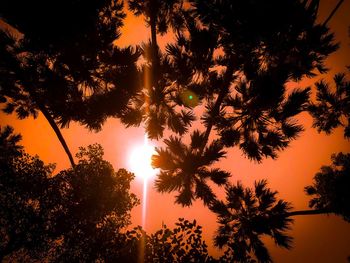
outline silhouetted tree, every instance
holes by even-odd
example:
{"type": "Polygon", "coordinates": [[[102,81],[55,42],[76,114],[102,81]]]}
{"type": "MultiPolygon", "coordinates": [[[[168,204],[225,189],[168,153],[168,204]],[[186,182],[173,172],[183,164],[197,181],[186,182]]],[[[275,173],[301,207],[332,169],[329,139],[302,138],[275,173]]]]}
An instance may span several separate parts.
{"type": "Polygon", "coordinates": [[[290,204],[282,200],[277,200],[276,195],[278,193],[267,188],[266,181],[262,181],[256,182],[253,189],[245,188],[239,182],[235,185],[226,185],[226,201],[217,201],[213,203],[210,209],[217,214],[219,226],[217,233],[214,239],[215,245],[221,248],[226,247],[227,249],[223,257],[223,262],[256,262],[254,258],[260,262],[273,262],[266,247],[260,238],[265,235],[270,236],[274,240],[276,245],[289,249],[291,246],[292,238],[287,235],[285,231],[289,229],[293,220],[285,216],[291,208],[290,204]]]}
{"type": "Polygon", "coordinates": [[[149,138],[156,139],[162,138],[165,127],[178,134],[182,135],[187,132],[190,125],[194,118],[193,114],[187,109],[177,109],[178,104],[173,100],[176,93],[176,88],[171,85],[172,80],[168,78],[168,74],[173,74],[172,69],[169,64],[168,58],[162,53],[157,44],[157,34],[165,34],[168,30],[169,26],[179,32],[183,27],[184,19],[183,1],[176,0],[174,1],[165,1],[151,0],[147,1],[129,0],[129,9],[137,15],[144,15],[146,20],[147,25],[151,27],[151,38],[150,42],[142,45],[142,55],[146,62],[142,67],[141,72],[142,85],[143,89],[134,99],[122,116],[122,122],[129,126],[139,126],[143,121],[149,138]]]}
{"type": "Polygon", "coordinates": [[[123,228],[130,224],[130,211],[138,202],[137,197],[129,192],[131,179],[132,180],[134,176],[123,169],[115,172],[111,164],[102,159],[103,151],[100,145],[95,144],[86,148],[81,148],[77,156],[80,160],[74,169],[63,171],[56,175],[54,185],[58,200],[65,211],[58,215],[56,223],[58,230],[63,232],[63,241],[57,248],[55,257],[58,262],[67,261],[87,261],[104,260],[108,255],[108,250],[122,248],[123,234],[120,233],[123,228]]]}
{"type": "MultiPolygon", "coordinates": [[[[1,3],[7,21],[25,35],[14,39],[7,32],[0,35],[0,54],[4,59],[0,61],[0,101],[6,103],[5,111],[9,113],[16,111],[19,117],[35,116],[38,110],[42,111],[59,136],[58,123],[65,127],[71,121],[77,121],[97,131],[108,117],[119,117],[126,126],[144,124],[149,138],[158,139],[164,137],[164,130],[168,129],[182,137],[171,135],[153,158],[153,165],[161,170],[155,184],[159,192],[178,192],[176,202],[188,207],[198,197],[218,216],[219,228],[215,241],[217,246],[227,248],[221,262],[272,262],[269,252],[261,240],[264,235],[272,237],[277,245],[290,249],[292,239],[285,233],[292,221],[291,216],[327,213],[341,214],[348,221],[348,211],[344,203],[334,204],[340,197],[333,192],[338,185],[331,182],[346,180],[344,176],[333,176],[349,169],[329,168],[325,180],[330,188],[323,191],[324,184],[317,176],[317,184],[306,189],[317,196],[312,202],[314,210],[292,211],[289,203],[276,198],[277,193],[267,188],[266,181],[256,182],[253,189],[227,183],[230,173],[211,166],[224,158],[228,147],[239,147],[248,158],[259,162],[268,157],[275,158],[304,128],[294,119],[299,113],[308,109],[313,112],[319,108],[323,119],[316,126],[333,128],[340,125],[347,126],[339,119],[342,115],[348,117],[348,85],[343,76],[336,77],[337,92],[332,94],[327,87],[319,88],[317,104],[308,107],[310,88],[287,89],[289,82],[327,72],[324,61],[337,47],[325,23],[316,24],[319,0],[225,1],[188,1],[128,0],[129,8],[137,15],[142,13],[151,29],[151,42],[140,47],[120,49],[110,44],[117,38],[123,17],[121,1],[94,1],[79,6],[80,1],[55,2],[56,12],[41,12],[52,8],[46,2],[26,3],[27,11],[18,17],[16,3],[7,0],[1,3]],[[157,33],[165,33],[170,25],[175,28],[175,42],[168,44],[164,52],[158,48],[157,33]],[[196,117],[194,109],[198,104],[205,109],[199,121],[203,126],[203,132],[189,129],[196,117]],[[208,184],[209,180],[226,189],[226,201],[219,201],[208,184]],[[147,62],[137,68],[136,63],[142,55],[147,62]],[[60,19],[65,7],[70,7],[65,19],[60,19]],[[43,18],[51,23],[38,27],[43,18]],[[30,24],[26,24],[29,15],[35,17],[30,24]],[[63,26],[74,25],[66,31],[63,26]],[[332,109],[328,120],[326,112],[332,109]]],[[[1,232],[4,238],[0,252],[3,258],[15,252],[31,257],[46,257],[53,261],[85,261],[136,262],[140,254],[148,262],[211,262],[196,222],[180,221],[174,231],[165,227],[149,237],[140,227],[122,234],[121,229],[128,224],[130,210],[138,201],[128,192],[132,175],[123,170],[116,173],[110,164],[103,160],[101,147],[96,145],[80,151],[79,164],[52,177],[52,166],[45,166],[37,157],[16,158],[20,164],[12,165],[8,158],[3,158],[5,175],[15,180],[12,186],[2,188],[5,220],[1,232]],[[38,188],[33,187],[34,193],[24,189],[24,194],[16,190],[29,183],[21,171],[38,176],[38,188]],[[7,211],[11,211],[22,228],[15,232],[7,211]],[[16,200],[9,205],[7,195],[16,200]],[[23,220],[18,209],[25,211],[23,220]]],[[[17,136],[8,137],[12,130],[7,128],[3,133],[4,149],[17,142],[17,136]]],[[[340,166],[348,167],[348,157],[336,159],[340,166]]],[[[13,180],[4,177],[5,185],[13,180]]],[[[73,166],[73,158],[65,146],[73,166]]],[[[21,149],[13,150],[22,156],[21,149]]]]}
{"type": "Polygon", "coordinates": [[[147,24],[151,29],[151,48],[149,54],[151,59],[150,60],[152,63],[152,82],[158,80],[156,76],[159,65],[158,52],[157,33],[162,35],[168,32],[168,28],[171,27],[178,31],[182,29],[184,21],[182,12],[183,8],[184,0],[172,0],[168,1],[154,0],[148,0],[144,1],[136,0],[128,0],[129,9],[137,16],[143,15],[147,24]]]}
{"type": "Polygon", "coordinates": [[[300,216],[324,214],[335,214],[343,217],[345,221],[349,221],[350,210],[349,201],[350,197],[349,192],[350,182],[349,178],[350,172],[350,154],[340,153],[332,156],[332,165],[322,167],[320,172],[315,175],[313,185],[305,187],[305,190],[308,195],[313,196],[309,204],[311,210],[292,210],[291,204],[276,198],[277,192],[272,191],[268,188],[265,180],[256,182],[253,189],[244,187],[239,182],[235,185],[227,184],[226,189],[226,201],[220,201],[217,200],[211,203],[210,208],[218,217],[219,228],[214,240],[216,246],[227,248],[221,259],[224,262],[269,262],[273,262],[267,249],[260,238],[265,235],[269,236],[274,240],[276,245],[290,249],[292,244],[292,238],[285,233],[289,229],[293,221],[291,217],[300,216]]]}
{"type": "MultiPolygon", "coordinates": [[[[206,108],[200,120],[204,127],[201,143],[195,151],[197,160],[193,169],[183,174],[183,162],[172,159],[173,155],[168,156],[173,150],[160,149],[154,160],[161,160],[161,163],[154,162],[155,166],[165,170],[158,179],[157,184],[162,191],[175,191],[182,195],[186,192],[188,197],[183,204],[188,205],[191,198],[197,198],[189,191],[198,175],[198,170],[205,161],[204,151],[207,144],[211,145],[210,138],[212,131],[216,131],[215,143],[221,147],[239,147],[248,158],[259,162],[266,157],[276,158],[278,152],[286,148],[292,140],[296,138],[304,128],[293,118],[306,109],[310,92],[310,88],[287,90],[287,83],[306,77],[313,77],[317,69],[321,74],[327,71],[324,62],[325,58],[337,49],[333,36],[325,25],[320,25],[316,23],[318,1],[298,1],[290,0],[281,2],[276,0],[267,2],[255,1],[213,1],[209,2],[197,1],[190,1],[191,6],[184,16],[184,28],[176,34],[175,44],[167,44],[166,53],[161,56],[163,68],[167,69],[162,76],[163,85],[168,85],[169,94],[167,101],[161,95],[157,98],[176,110],[188,108],[190,112],[198,104],[206,108]]],[[[156,124],[147,129],[148,133],[161,135],[166,126],[166,119],[160,121],[154,118],[156,124]]],[[[147,116],[165,116],[161,107],[154,107],[149,113],[145,112],[146,120],[153,119],[147,116]]],[[[179,150],[175,159],[187,160],[190,147],[179,150]]],[[[192,139],[197,136],[192,134],[190,144],[196,144],[192,139]]],[[[224,171],[222,182],[228,176],[224,171]]],[[[178,144],[187,145],[179,140],[178,144]]]]}
{"type": "Polygon", "coordinates": [[[74,168],[62,171],[56,175],[53,174],[54,165],[46,165],[36,157],[31,157],[21,149],[14,151],[15,148],[7,146],[17,145],[19,137],[11,134],[11,128],[6,128],[0,133],[2,151],[0,161],[0,259],[11,258],[28,261],[30,258],[42,260],[45,258],[52,262],[73,261],[88,261],[103,260],[109,257],[109,250],[119,251],[125,239],[124,229],[130,222],[130,211],[138,202],[137,197],[129,192],[131,182],[133,175],[122,169],[115,172],[111,164],[102,159],[103,151],[100,145],[93,145],[86,148],[81,148],[78,156],[79,162],[74,168]]]}
{"type": "Polygon", "coordinates": [[[78,121],[92,129],[98,130],[108,116],[117,116],[126,106],[129,100],[136,92],[140,86],[138,80],[136,62],[139,56],[139,52],[129,47],[121,49],[113,45],[113,41],[120,36],[119,29],[125,15],[122,11],[123,5],[121,1],[92,1],[84,4],[80,1],[56,1],[48,4],[44,1],[29,2],[7,1],[0,2],[1,16],[12,28],[12,32],[0,31],[0,71],[1,101],[6,103],[5,112],[10,113],[16,111],[19,118],[24,118],[30,115],[36,117],[38,110],[42,112],[54,130],[65,150],[73,167],[74,163],[72,155],[56,123],[64,127],[68,126],[70,121],[78,121]],[[17,9],[21,4],[21,10],[17,9]]]}
{"type": "Polygon", "coordinates": [[[174,137],[164,140],[166,148],[156,148],[157,155],[153,156],[152,165],[161,169],[155,184],[158,191],[165,192],[177,191],[180,193],[176,197],[176,202],[184,206],[190,206],[196,198],[202,199],[205,205],[209,205],[215,198],[215,195],[206,182],[210,180],[218,185],[223,185],[227,183],[227,179],[230,175],[229,173],[217,168],[215,169],[210,169],[210,166],[226,154],[222,146],[218,141],[214,141],[205,148],[203,152],[200,150],[205,140],[203,132],[195,131],[191,136],[191,142],[189,146],[185,145],[179,137],[174,137]]]}
{"type": "Polygon", "coordinates": [[[309,204],[310,208],[314,208],[318,211],[326,213],[334,213],[343,217],[345,221],[350,221],[350,194],[349,190],[350,186],[350,154],[337,153],[331,156],[332,164],[329,166],[323,166],[320,171],[315,176],[313,185],[305,187],[305,190],[307,194],[313,197],[309,204]]]}
{"type": "Polygon", "coordinates": [[[48,179],[54,168],[53,164],[46,166],[42,161],[37,158],[24,153],[23,149],[18,144],[21,136],[12,134],[13,129],[8,126],[0,130],[0,142],[1,146],[0,157],[0,242],[0,261],[3,261],[5,256],[11,255],[13,252],[41,247],[45,250],[47,240],[49,240],[48,232],[52,229],[48,224],[49,212],[46,208],[45,196],[48,186],[48,179]]]}
{"type": "Polygon", "coordinates": [[[319,132],[323,131],[329,134],[336,128],[340,126],[344,127],[344,136],[346,139],[350,139],[350,82],[345,79],[345,74],[338,74],[334,76],[335,89],[331,87],[323,79],[315,84],[317,89],[316,98],[316,102],[311,102],[309,107],[309,111],[312,116],[314,120],[313,127],[316,127],[319,132]]]}

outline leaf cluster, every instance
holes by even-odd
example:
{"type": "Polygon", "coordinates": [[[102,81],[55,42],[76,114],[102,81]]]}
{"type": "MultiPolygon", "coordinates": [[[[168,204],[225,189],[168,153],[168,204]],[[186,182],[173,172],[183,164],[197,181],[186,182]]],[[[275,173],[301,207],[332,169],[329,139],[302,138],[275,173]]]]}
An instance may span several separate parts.
{"type": "Polygon", "coordinates": [[[274,240],[276,245],[289,249],[291,246],[292,238],[285,233],[290,227],[292,220],[285,215],[291,208],[290,204],[276,197],[277,192],[270,190],[267,186],[267,182],[263,180],[255,183],[253,189],[244,187],[240,182],[234,185],[226,185],[226,201],[217,201],[212,204],[210,208],[218,217],[219,228],[214,239],[215,245],[221,248],[226,246],[227,250],[223,258],[229,258],[236,262],[254,262],[254,256],[260,262],[273,262],[266,247],[260,238],[265,235],[269,236],[274,240]]]}
{"type": "Polygon", "coordinates": [[[327,83],[323,80],[320,81],[315,84],[317,89],[316,98],[316,102],[311,102],[308,109],[314,120],[313,125],[320,132],[324,132],[329,135],[335,128],[340,127],[344,127],[344,138],[349,139],[350,137],[350,82],[346,79],[345,74],[337,74],[334,77],[335,88],[332,87],[327,83]]]}

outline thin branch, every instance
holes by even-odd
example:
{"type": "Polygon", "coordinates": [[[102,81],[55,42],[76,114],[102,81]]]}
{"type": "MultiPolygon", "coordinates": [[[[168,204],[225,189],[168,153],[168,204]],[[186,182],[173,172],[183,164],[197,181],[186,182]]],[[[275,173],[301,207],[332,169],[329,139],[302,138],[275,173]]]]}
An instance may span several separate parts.
{"type": "Polygon", "coordinates": [[[323,26],[327,25],[327,24],[331,19],[339,8],[344,1],[345,0],[340,0],[336,6],[332,11],[328,17],[323,24],[323,26]]]}
{"type": "Polygon", "coordinates": [[[334,213],[334,211],[327,209],[317,209],[315,210],[304,210],[294,211],[286,213],[286,217],[289,217],[303,215],[315,215],[326,214],[330,214],[334,213]]]}

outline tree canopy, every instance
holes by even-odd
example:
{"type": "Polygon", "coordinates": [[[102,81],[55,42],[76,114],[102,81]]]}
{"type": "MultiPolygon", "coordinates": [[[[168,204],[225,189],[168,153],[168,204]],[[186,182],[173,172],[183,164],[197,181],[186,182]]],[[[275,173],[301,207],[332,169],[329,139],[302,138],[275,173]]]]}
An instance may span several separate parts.
{"type": "Polygon", "coordinates": [[[300,113],[309,111],[314,121],[313,127],[328,134],[338,127],[344,127],[344,138],[350,139],[349,116],[349,83],[344,73],[334,76],[334,87],[322,80],[315,83],[315,87],[290,87],[289,83],[329,72],[325,60],[339,47],[326,23],[317,21],[319,0],[225,1],[174,0],[170,1],[149,0],[65,1],[18,1],[2,0],[0,18],[9,25],[8,31],[0,27],[0,101],[6,114],[16,113],[18,118],[36,117],[40,111],[51,125],[70,159],[71,168],[56,173],[54,164],[45,165],[37,156],[31,156],[19,145],[20,135],[13,134],[11,126],[0,129],[0,260],[34,261],[44,259],[50,262],[204,262],[273,262],[261,238],[269,235],[279,247],[291,249],[292,239],[289,234],[293,216],[326,213],[337,214],[349,222],[349,153],[332,155],[332,165],[323,167],[315,176],[313,185],[304,188],[311,197],[310,210],[294,211],[290,203],[278,198],[277,192],[268,188],[266,180],[258,181],[250,188],[231,180],[231,174],[218,166],[230,148],[237,147],[250,161],[261,162],[267,158],[276,159],[305,128],[297,121],[300,113]],[[118,118],[126,127],[142,125],[149,139],[163,140],[152,159],[152,165],[160,170],[155,183],[156,190],[163,193],[175,192],[175,203],[190,207],[198,198],[218,219],[218,230],[214,237],[215,245],[226,250],[220,259],[212,259],[203,240],[201,225],[181,218],[172,230],[165,226],[153,234],[147,234],[142,228],[128,229],[131,209],[140,202],[130,190],[130,183],[135,176],[124,169],[115,170],[103,157],[103,148],[97,144],[80,148],[75,160],[60,130],[74,121],[98,132],[109,117],[118,118]],[[150,42],[122,48],[116,45],[125,16],[126,5],[134,15],[143,16],[151,34],[150,42]],[[157,37],[170,32],[174,38],[162,50],[158,45],[157,37]],[[220,201],[212,187],[213,183],[225,190],[226,199],[220,201]]]}

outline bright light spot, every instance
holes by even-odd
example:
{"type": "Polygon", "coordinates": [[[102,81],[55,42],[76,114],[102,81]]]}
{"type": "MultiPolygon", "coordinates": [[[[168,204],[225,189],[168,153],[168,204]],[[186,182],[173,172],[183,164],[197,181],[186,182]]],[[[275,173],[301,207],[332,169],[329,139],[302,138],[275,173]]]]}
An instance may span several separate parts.
{"type": "Polygon", "coordinates": [[[155,150],[154,146],[149,145],[148,140],[145,136],[145,140],[143,145],[136,146],[132,151],[129,158],[129,164],[131,172],[133,172],[136,176],[137,177],[146,180],[153,177],[157,174],[158,170],[151,167],[151,157],[156,153],[155,150]]]}
{"type": "Polygon", "coordinates": [[[193,98],[192,94],[191,96],[190,94],[189,99],[192,100],[193,98]]]}

